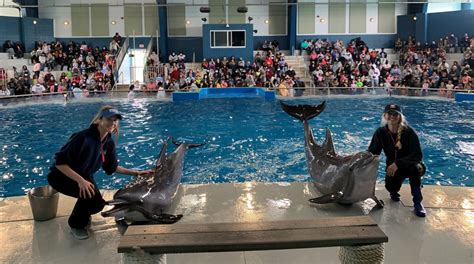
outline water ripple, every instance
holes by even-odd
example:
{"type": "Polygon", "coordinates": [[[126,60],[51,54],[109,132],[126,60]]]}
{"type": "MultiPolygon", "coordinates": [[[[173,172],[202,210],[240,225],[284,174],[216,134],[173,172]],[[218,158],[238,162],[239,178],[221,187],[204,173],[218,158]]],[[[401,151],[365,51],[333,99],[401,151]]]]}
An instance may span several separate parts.
{"type": "MultiPolygon", "coordinates": [[[[303,182],[309,180],[304,152],[303,124],[284,113],[277,102],[253,98],[249,99],[214,99],[198,101],[176,102],[141,99],[132,101],[121,99],[106,100],[96,99],[65,104],[52,101],[5,106],[1,108],[0,123],[0,196],[18,195],[35,186],[46,184],[46,176],[53,160],[54,154],[68,139],[72,133],[86,128],[101,105],[110,104],[120,109],[125,115],[120,125],[120,136],[116,139],[120,164],[134,168],[145,169],[152,166],[166,137],[171,136],[180,141],[195,142],[207,142],[205,146],[190,150],[186,157],[183,182],[189,183],[241,182],[248,181],[271,182],[303,182]]],[[[400,103],[409,122],[418,132],[428,170],[423,182],[427,184],[474,186],[473,172],[474,156],[474,109],[473,104],[441,100],[431,100],[395,97],[326,97],[327,107],[321,115],[310,121],[317,142],[321,143],[325,136],[325,128],[330,127],[337,152],[344,155],[367,149],[373,132],[380,122],[381,112],[385,104],[391,102],[400,103]]],[[[131,178],[124,176],[107,176],[101,172],[96,175],[97,182],[103,188],[120,188],[131,178]]],[[[305,98],[293,101],[298,104],[319,104],[322,98],[305,98]]],[[[380,173],[382,181],[385,158],[381,159],[380,173]]],[[[171,144],[168,153],[175,149],[171,144]]]]}

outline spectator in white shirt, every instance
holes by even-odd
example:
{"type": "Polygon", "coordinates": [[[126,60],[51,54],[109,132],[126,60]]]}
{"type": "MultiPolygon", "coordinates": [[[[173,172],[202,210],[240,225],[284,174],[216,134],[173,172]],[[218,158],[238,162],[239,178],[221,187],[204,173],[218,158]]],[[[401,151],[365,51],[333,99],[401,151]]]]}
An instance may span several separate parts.
{"type": "Polygon", "coordinates": [[[369,69],[369,73],[371,80],[371,87],[378,87],[379,85],[379,81],[380,71],[377,67],[376,64],[372,64],[372,66],[370,70],[369,69]]]}
{"type": "Polygon", "coordinates": [[[39,83],[37,83],[31,87],[31,90],[32,94],[41,94],[46,91],[45,87],[41,84],[39,83]]]}

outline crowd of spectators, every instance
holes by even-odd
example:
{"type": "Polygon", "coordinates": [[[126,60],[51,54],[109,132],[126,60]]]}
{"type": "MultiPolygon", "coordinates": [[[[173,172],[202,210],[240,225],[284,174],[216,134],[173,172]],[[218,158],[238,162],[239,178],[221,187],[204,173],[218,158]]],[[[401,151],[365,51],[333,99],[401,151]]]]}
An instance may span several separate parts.
{"type": "Polygon", "coordinates": [[[164,75],[158,76],[155,86],[153,78],[147,86],[147,90],[159,89],[161,87],[167,90],[172,90],[187,89],[194,90],[203,87],[213,87],[217,88],[236,87],[256,87],[279,88],[282,95],[288,95],[294,91],[286,90],[296,86],[301,87],[305,85],[296,77],[294,69],[286,63],[283,53],[279,52],[275,54],[270,50],[255,53],[254,61],[246,61],[242,58],[237,58],[234,56],[218,58],[204,58],[200,66],[195,69],[186,69],[184,61],[185,57],[175,53],[170,56],[167,72],[169,73],[166,79],[164,75]]]}
{"type": "Polygon", "coordinates": [[[461,43],[455,42],[449,42],[449,36],[444,40],[442,45],[436,42],[422,46],[411,38],[405,42],[396,40],[396,50],[399,56],[399,62],[390,62],[384,49],[378,50],[370,49],[364,41],[359,38],[353,39],[346,45],[340,40],[332,42],[325,39],[305,40],[301,43],[301,49],[309,55],[310,61],[309,70],[314,79],[314,86],[319,87],[346,87],[354,90],[365,87],[385,87],[389,90],[398,89],[400,94],[427,94],[428,89],[440,89],[440,96],[452,96],[452,90],[459,89],[473,90],[472,78],[474,73],[472,69],[474,60],[473,49],[474,39],[465,35],[461,43]],[[464,52],[462,62],[453,61],[453,65],[449,65],[446,59],[446,51],[453,47],[458,47],[459,44],[464,52]],[[422,88],[422,89],[410,91],[409,87],[422,88]]]}
{"type": "Polygon", "coordinates": [[[13,42],[9,40],[5,41],[2,47],[4,52],[8,54],[8,58],[10,59],[19,58],[23,58],[23,55],[25,51],[25,48],[23,44],[19,41],[13,42]]]}
{"type": "MultiPolygon", "coordinates": [[[[72,41],[65,44],[59,41],[52,42],[36,42],[34,47],[31,52],[32,72],[25,64],[20,71],[13,66],[13,76],[10,76],[3,93],[5,95],[8,89],[8,95],[37,94],[52,92],[72,91],[74,89],[78,89],[90,91],[106,91],[111,89],[114,85],[113,71],[115,66],[115,55],[118,52],[105,47],[92,47],[83,42],[79,44],[72,41]],[[55,79],[54,71],[62,71],[61,75],[55,79]]],[[[110,44],[110,47],[121,43],[121,37],[117,33],[113,38],[110,44]]]]}
{"type": "MultiPolygon", "coordinates": [[[[352,89],[367,87],[384,87],[388,90],[399,89],[400,94],[414,93],[407,88],[416,87],[415,94],[425,93],[430,89],[438,89],[441,96],[452,96],[455,89],[472,90],[474,75],[474,38],[466,34],[459,40],[453,34],[436,42],[421,44],[411,37],[406,40],[398,39],[395,43],[395,50],[398,56],[398,61],[389,61],[385,50],[369,49],[368,45],[360,38],[353,39],[346,45],[340,39],[333,42],[326,39],[308,39],[301,42],[300,49],[310,57],[309,69],[316,87],[344,87],[352,89]],[[454,47],[456,51],[462,51],[463,57],[460,61],[453,61],[451,66],[447,59],[447,53],[452,52],[454,47]]],[[[203,87],[265,87],[278,90],[281,96],[295,96],[294,87],[304,87],[304,82],[300,81],[293,68],[286,63],[284,54],[278,51],[278,43],[274,41],[264,41],[260,50],[255,54],[253,62],[232,56],[219,58],[205,58],[197,69],[186,69],[185,63],[186,57],[183,52],[172,52],[168,58],[169,64],[163,64],[156,53],[152,52],[147,61],[147,67],[166,68],[166,70],[156,71],[148,83],[144,85],[143,90],[160,90],[197,89],[203,87]]],[[[11,95],[32,93],[59,92],[76,88],[103,91],[108,90],[114,85],[113,70],[115,63],[115,57],[123,40],[118,33],[112,38],[109,47],[90,47],[85,43],[37,42],[31,53],[31,60],[34,66],[31,73],[25,65],[20,71],[13,69],[14,75],[1,90],[0,94],[6,94],[7,89],[11,95]],[[64,71],[57,81],[51,70],[64,71]]],[[[3,47],[10,49],[13,44],[9,41],[3,47]]]]}

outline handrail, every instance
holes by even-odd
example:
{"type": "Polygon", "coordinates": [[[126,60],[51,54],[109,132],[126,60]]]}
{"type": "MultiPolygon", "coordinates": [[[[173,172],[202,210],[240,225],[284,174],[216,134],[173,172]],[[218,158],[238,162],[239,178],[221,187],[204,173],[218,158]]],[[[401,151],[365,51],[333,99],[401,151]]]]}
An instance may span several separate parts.
{"type": "MultiPolygon", "coordinates": [[[[360,88],[344,87],[295,87],[289,88],[267,87],[260,87],[270,91],[289,90],[289,89],[298,90],[316,90],[322,92],[318,95],[324,96],[334,94],[334,95],[342,93],[329,92],[332,90],[337,91],[343,90],[356,91],[364,90],[362,91],[368,92],[374,90],[383,90],[386,92],[387,87],[364,87],[360,88]]],[[[65,91],[63,92],[47,92],[40,94],[28,94],[20,95],[0,96],[0,100],[7,99],[18,99],[30,97],[41,97],[59,95],[64,95],[69,93],[72,91],[65,91]]],[[[441,97],[446,97],[444,96],[439,96],[440,92],[448,92],[448,89],[430,88],[426,89],[415,87],[403,87],[404,88],[394,90],[427,91],[431,93],[427,95],[435,95],[441,97]]],[[[127,91],[109,90],[111,91],[89,91],[89,94],[108,94],[109,92],[114,93],[128,93],[128,89],[127,91]]],[[[178,89],[165,89],[164,92],[173,92],[177,91],[182,92],[194,90],[189,86],[178,89]]],[[[451,90],[453,97],[455,93],[460,92],[473,93],[474,95],[474,90],[470,89],[457,89],[455,90],[451,90]]],[[[156,89],[152,91],[135,91],[146,93],[160,91],[156,89]]],[[[401,95],[404,96],[411,97],[411,95],[401,95]]],[[[218,89],[227,89],[225,88],[215,88],[218,89]]],[[[245,87],[236,87],[239,88],[247,88],[245,87]]],[[[228,87],[231,88],[237,88],[235,87],[228,87]]],[[[387,91],[387,95],[390,95],[387,91]]]]}
{"type": "Polygon", "coordinates": [[[115,63],[115,67],[116,67],[113,72],[114,76],[115,76],[117,81],[119,80],[118,71],[119,70],[124,58],[128,51],[129,45],[129,41],[130,37],[128,35],[127,37],[123,43],[123,44],[118,53],[116,57],[115,63]]]}
{"type": "Polygon", "coordinates": [[[150,38],[146,51],[144,59],[145,61],[144,60],[144,65],[146,65],[148,57],[149,57],[151,53],[154,49],[156,44],[154,40],[155,36],[153,35],[151,35],[150,38]]]}

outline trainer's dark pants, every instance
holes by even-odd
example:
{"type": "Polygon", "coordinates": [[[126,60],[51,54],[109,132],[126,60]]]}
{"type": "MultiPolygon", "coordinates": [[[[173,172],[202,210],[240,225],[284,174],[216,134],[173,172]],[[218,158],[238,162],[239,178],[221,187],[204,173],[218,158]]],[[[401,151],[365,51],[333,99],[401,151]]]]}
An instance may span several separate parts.
{"type": "Polygon", "coordinates": [[[95,181],[89,179],[85,179],[94,184],[94,197],[86,199],[82,198],[79,198],[79,187],[77,183],[68,177],[60,173],[50,173],[48,176],[48,181],[51,186],[59,192],[66,195],[76,198],[78,198],[73,210],[69,218],[68,222],[70,227],[75,228],[84,228],[87,226],[90,216],[99,212],[101,212],[105,205],[105,202],[100,193],[95,181]]]}
{"type": "Polygon", "coordinates": [[[397,193],[400,191],[403,181],[407,178],[409,178],[409,182],[411,189],[412,194],[416,200],[421,202],[422,198],[421,191],[421,176],[419,176],[416,166],[410,166],[410,167],[402,169],[397,170],[394,176],[390,176],[386,175],[385,178],[385,186],[387,190],[391,193],[397,193]]]}

